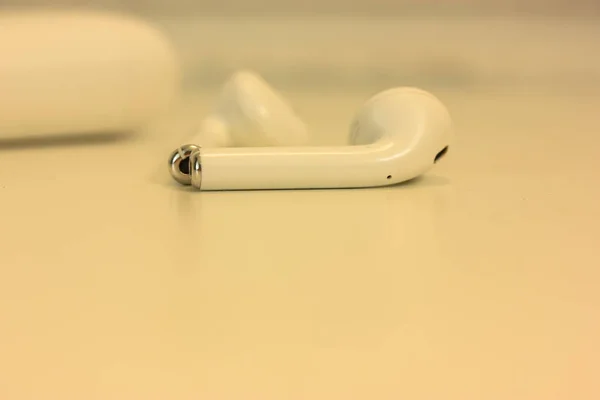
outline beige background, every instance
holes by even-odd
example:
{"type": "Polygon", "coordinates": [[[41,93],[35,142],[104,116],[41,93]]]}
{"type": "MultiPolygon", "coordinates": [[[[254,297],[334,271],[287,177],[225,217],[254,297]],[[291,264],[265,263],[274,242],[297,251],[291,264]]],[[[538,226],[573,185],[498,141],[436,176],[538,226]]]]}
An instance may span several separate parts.
{"type": "Polygon", "coordinates": [[[135,135],[118,134],[0,141],[0,398],[5,399],[530,399],[598,399],[600,345],[598,244],[600,238],[598,172],[600,88],[596,74],[598,29],[594,22],[450,20],[432,19],[410,24],[403,20],[382,27],[381,21],[245,20],[190,21],[171,18],[155,18],[183,54],[188,82],[185,98],[175,112],[135,135]],[[443,162],[421,180],[393,187],[368,190],[192,193],[169,182],[165,162],[172,147],[181,143],[215,98],[218,80],[234,68],[254,65],[283,91],[311,127],[314,143],[342,143],[351,115],[369,95],[390,84],[420,83],[448,105],[456,124],[458,142],[443,162]],[[406,53],[390,51],[397,43],[379,38],[398,38],[406,53]],[[445,34],[442,42],[430,36],[432,24],[445,34]],[[310,41],[301,46],[287,46],[303,33],[310,41]],[[335,32],[357,33],[336,43],[335,32]]]}
{"type": "Polygon", "coordinates": [[[575,15],[584,16],[597,15],[600,11],[600,3],[595,0],[352,0],[242,0],[230,1],[208,0],[175,0],[171,1],[151,0],[1,0],[0,5],[21,6],[32,6],[102,8],[116,10],[124,10],[147,14],[180,15],[215,13],[228,15],[241,13],[264,14],[275,13],[342,14],[379,15],[386,16],[393,15],[400,16],[412,13],[419,13],[445,15],[499,14],[526,13],[523,15],[547,15],[560,16],[575,15]]]}

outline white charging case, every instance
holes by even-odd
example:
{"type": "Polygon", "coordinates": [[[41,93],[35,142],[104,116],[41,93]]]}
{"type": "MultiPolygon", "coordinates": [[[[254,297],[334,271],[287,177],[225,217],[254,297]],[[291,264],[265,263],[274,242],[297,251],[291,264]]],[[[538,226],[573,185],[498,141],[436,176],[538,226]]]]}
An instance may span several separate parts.
{"type": "Polygon", "coordinates": [[[166,111],[179,94],[180,67],[172,46],[163,33],[146,22],[132,17],[96,12],[14,11],[0,13],[0,138],[93,132],[131,131],[142,127],[155,117],[166,111]]]}

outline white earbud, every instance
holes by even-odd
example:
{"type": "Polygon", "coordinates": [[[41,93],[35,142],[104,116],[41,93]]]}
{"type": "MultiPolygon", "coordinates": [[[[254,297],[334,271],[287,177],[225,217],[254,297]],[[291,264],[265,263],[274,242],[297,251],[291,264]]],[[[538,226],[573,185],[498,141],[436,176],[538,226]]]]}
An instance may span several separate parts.
{"type": "Polygon", "coordinates": [[[282,189],[305,188],[347,188],[385,186],[409,180],[427,172],[446,153],[453,138],[451,118],[445,106],[430,93],[414,88],[395,88],[383,92],[370,99],[359,111],[351,127],[348,146],[318,147],[267,147],[206,149],[193,145],[183,146],[174,151],[170,159],[171,174],[179,183],[191,185],[197,189],[205,190],[282,189]]]}
{"type": "Polygon", "coordinates": [[[196,135],[192,140],[200,146],[209,148],[222,147],[248,147],[293,146],[306,145],[308,138],[307,130],[303,122],[288,103],[258,75],[249,71],[241,71],[234,74],[224,86],[213,112],[202,121],[196,135]]]}

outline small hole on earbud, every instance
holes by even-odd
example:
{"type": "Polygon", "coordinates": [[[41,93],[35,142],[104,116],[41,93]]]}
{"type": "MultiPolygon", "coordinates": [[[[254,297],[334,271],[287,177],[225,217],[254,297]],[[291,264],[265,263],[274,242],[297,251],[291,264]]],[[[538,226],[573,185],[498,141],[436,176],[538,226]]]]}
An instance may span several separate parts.
{"type": "Polygon", "coordinates": [[[387,178],[388,180],[392,178],[392,175],[388,175],[387,178]]]}
{"type": "Polygon", "coordinates": [[[439,152],[437,154],[434,159],[434,163],[435,163],[441,159],[447,152],[448,150],[448,146],[446,146],[439,152]]]}
{"type": "Polygon", "coordinates": [[[181,160],[178,166],[180,172],[185,175],[190,175],[190,166],[189,159],[190,158],[186,157],[182,159],[181,160]]]}

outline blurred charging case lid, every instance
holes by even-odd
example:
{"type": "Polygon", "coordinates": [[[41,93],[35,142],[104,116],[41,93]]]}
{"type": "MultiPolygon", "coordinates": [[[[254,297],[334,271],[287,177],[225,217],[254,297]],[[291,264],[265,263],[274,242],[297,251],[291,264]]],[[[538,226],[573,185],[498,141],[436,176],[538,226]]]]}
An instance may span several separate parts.
{"type": "Polygon", "coordinates": [[[0,138],[93,132],[129,131],[138,129],[168,109],[177,96],[180,82],[180,67],[172,46],[162,32],[143,20],[128,16],[94,12],[20,11],[0,12],[0,138]]]}

